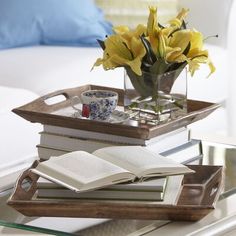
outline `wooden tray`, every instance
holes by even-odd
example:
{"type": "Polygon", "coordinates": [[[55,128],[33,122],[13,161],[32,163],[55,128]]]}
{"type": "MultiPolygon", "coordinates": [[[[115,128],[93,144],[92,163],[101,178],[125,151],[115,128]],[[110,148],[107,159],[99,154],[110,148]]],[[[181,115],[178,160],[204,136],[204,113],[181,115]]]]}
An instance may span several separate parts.
{"type": "Polygon", "coordinates": [[[39,98],[23,106],[13,109],[13,112],[32,122],[38,122],[44,124],[71,128],[111,134],[144,139],[149,139],[154,137],[171,131],[187,125],[204,118],[220,106],[219,104],[200,101],[190,100],[187,101],[188,113],[184,116],[160,125],[153,126],[155,125],[142,124],[132,120],[119,124],[113,124],[105,122],[94,121],[55,114],[57,111],[71,106],[70,100],[73,96],[81,94],[84,91],[91,89],[107,89],[116,91],[119,95],[118,105],[123,106],[124,90],[92,85],[85,85],[85,86],[74,88],[57,91],[39,98]],[[66,98],[64,101],[51,105],[47,105],[46,100],[62,95],[66,98]]]}
{"type": "MultiPolygon", "coordinates": [[[[182,192],[179,197],[176,205],[162,205],[155,202],[121,201],[96,200],[62,199],[40,199],[35,197],[37,189],[37,181],[39,176],[33,173],[28,170],[23,173],[18,180],[14,192],[8,201],[8,205],[25,215],[30,216],[69,217],[98,218],[111,218],[134,219],[163,220],[175,220],[196,221],[202,218],[210,212],[214,208],[214,204],[217,199],[220,192],[222,181],[222,166],[194,166],[188,166],[197,172],[184,176],[182,192]],[[27,191],[22,188],[22,184],[25,179],[30,179],[31,185],[27,191]]],[[[34,168],[37,164],[36,162],[33,165],[34,168]]]]}

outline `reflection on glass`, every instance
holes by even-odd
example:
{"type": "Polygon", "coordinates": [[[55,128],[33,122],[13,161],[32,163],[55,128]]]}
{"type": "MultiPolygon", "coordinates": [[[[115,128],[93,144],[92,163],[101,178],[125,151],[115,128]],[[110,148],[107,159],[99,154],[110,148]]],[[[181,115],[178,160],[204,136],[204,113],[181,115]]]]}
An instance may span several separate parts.
{"type": "Polygon", "coordinates": [[[203,153],[204,157],[203,160],[203,164],[210,165],[222,165],[226,168],[224,169],[225,173],[225,178],[224,183],[225,181],[225,187],[224,191],[227,191],[231,189],[236,187],[236,146],[217,143],[205,142],[203,140],[203,153]]]}

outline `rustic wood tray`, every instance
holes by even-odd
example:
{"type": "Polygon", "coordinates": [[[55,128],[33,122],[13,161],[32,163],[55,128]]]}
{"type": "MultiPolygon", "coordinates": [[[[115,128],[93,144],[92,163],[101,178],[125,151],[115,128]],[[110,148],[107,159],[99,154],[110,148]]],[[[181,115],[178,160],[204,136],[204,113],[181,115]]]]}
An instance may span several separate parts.
{"type": "MultiPolygon", "coordinates": [[[[65,217],[101,218],[141,219],[156,220],[173,220],[196,221],[202,218],[214,209],[214,204],[218,198],[222,184],[222,166],[197,166],[188,166],[196,172],[193,174],[189,174],[184,177],[182,191],[179,197],[176,205],[162,205],[157,202],[152,202],[152,203],[141,201],[142,202],[134,201],[91,200],[85,199],[81,200],[77,199],[40,199],[36,197],[37,187],[37,181],[39,176],[27,170],[18,178],[14,192],[8,201],[8,205],[25,215],[30,216],[65,217]],[[25,179],[31,180],[31,186],[26,190],[22,189],[22,184],[25,179]]],[[[34,167],[39,163],[35,162],[32,167],[34,167]]]]}
{"type": "Polygon", "coordinates": [[[171,131],[187,125],[204,118],[220,106],[219,104],[193,100],[187,100],[188,113],[184,116],[175,119],[163,124],[157,125],[142,124],[134,120],[130,120],[120,124],[116,124],[104,122],[94,121],[55,114],[60,110],[71,106],[71,98],[76,95],[80,94],[84,91],[91,89],[107,89],[116,91],[119,95],[118,105],[123,106],[124,90],[92,85],[86,85],[80,87],[62,90],[48,94],[20,107],[13,109],[13,112],[26,119],[32,122],[36,122],[49,125],[58,126],[91,131],[111,134],[144,139],[149,139],[154,137],[171,131]],[[59,95],[63,95],[66,100],[49,106],[46,101],[51,98],[59,96],[59,95]]]}

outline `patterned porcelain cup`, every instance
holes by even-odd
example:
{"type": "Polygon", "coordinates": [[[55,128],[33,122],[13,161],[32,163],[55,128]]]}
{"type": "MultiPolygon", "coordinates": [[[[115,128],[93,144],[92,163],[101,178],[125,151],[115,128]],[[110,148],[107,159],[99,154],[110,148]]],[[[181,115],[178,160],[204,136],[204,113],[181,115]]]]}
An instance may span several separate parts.
{"type": "Polygon", "coordinates": [[[115,109],[117,105],[118,99],[118,93],[114,92],[115,91],[103,90],[89,90],[82,93],[81,93],[80,97],[76,96],[72,98],[72,106],[76,111],[80,110],[77,106],[78,102],[82,104],[82,117],[84,117],[88,118],[92,120],[107,120],[115,109]]]}

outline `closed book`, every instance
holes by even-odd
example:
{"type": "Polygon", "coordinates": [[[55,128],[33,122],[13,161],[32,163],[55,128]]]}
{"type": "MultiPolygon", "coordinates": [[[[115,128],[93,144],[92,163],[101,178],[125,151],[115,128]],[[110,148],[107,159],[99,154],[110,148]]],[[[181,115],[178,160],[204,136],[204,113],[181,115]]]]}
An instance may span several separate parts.
{"type": "Polygon", "coordinates": [[[83,139],[79,138],[73,138],[68,136],[64,136],[53,134],[45,133],[41,133],[40,138],[40,145],[45,147],[49,147],[54,149],[58,149],[70,151],[75,151],[82,150],[91,153],[96,150],[105,147],[114,146],[112,143],[99,141],[83,139]]]}
{"type": "Polygon", "coordinates": [[[165,188],[167,182],[167,178],[161,178],[148,180],[140,182],[130,183],[124,183],[113,185],[109,187],[97,190],[86,192],[78,193],[68,190],[70,189],[63,188],[59,185],[41,178],[40,178],[38,182],[38,192],[37,196],[47,198],[69,198],[92,199],[112,199],[116,200],[120,199],[125,200],[153,200],[159,201],[163,200],[165,188]]]}
{"type": "Polygon", "coordinates": [[[161,155],[173,160],[177,161],[179,163],[183,163],[185,164],[190,162],[201,157],[202,153],[202,145],[201,140],[197,140],[193,139],[188,142],[175,148],[173,148],[164,152],[159,153],[161,154],[161,155]]]}
{"type": "Polygon", "coordinates": [[[202,165],[203,159],[203,154],[202,154],[198,156],[196,156],[196,157],[186,161],[181,164],[192,165],[202,165]]]}
{"type": "Polygon", "coordinates": [[[53,148],[40,145],[37,145],[37,149],[39,158],[42,160],[48,160],[51,156],[56,157],[67,153],[70,151],[64,150],[62,150],[53,148]]]}
{"type": "Polygon", "coordinates": [[[37,197],[38,199],[43,198],[50,198],[57,199],[55,198],[64,199],[82,199],[105,200],[123,200],[128,201],[126,200],[139,201],[157,201],[161,204],[167,204],[172,205],[176,204],[177,200],[182,188],[183,175],[178,175],[174,176],[168,176],[166,183],[162,192],[151,190],[152,191],[130,190],[116,190],[109,188],[105,188],[97,190],[86,192],[77,193],[65,188],[53,188],[56,186],[52,184],[52,188],[43,188],[42,185],[38,185],[37,197]]]}
{"type": "MultiPolygon", "coordinates": [[[[40,143],[37,147],[38,147],[38,152],[40,159],[47,159],[55,153],[64,154],[55,150],[63,150],[67,152],[75,151],[80,150],[86,151],[90,153],[100,148],[109,146],[120,145],[118,142],[97,140],[84,138],[72,137],[67,135],[63,135],[51,133],[41,132],[40,143]],[[54,149],[53,153],[48,152],[50,149],[54,149]]],[[[154,138],[150,140],[144,145],[151,150],[153,150],[158,153],[177,147],[189,141],[188,131],[187,128],[181,128],[175,132],[159,136],[158,139],[154,138]]],[[[127,143],[123,145],[138,145],[136,144],[127,144],[127,143]]],[[[82,131],[86,133],[90,131],[82,131]]],[[[112,136],[111,134],[107,136],[112,136]]],[[[122,137],[125,139],[127,137],[122,137]]],[[[54,156],[58,156],[57,154],[54,156]]],[[[105,134],[100,134],[103,135],[105,134]]]]}
{"type": "Polygon", "coordinates": [[[178,129],[157,136],[150,139],[133,138],[120,135],[116,135],[108,134],[97,132],[69,128],[49,125],[44,125],[43,132],[41,133],[46,133],[58,135],[63,136],[67,136],[73,138],[78,138],[82,139],[89,140],[103,141],[112,143],[116,143],[119,145],[138,145],[145,146],[150,145],[150,144],[159,142],[166,143],[166,142],[170,144],[176,142],[178,146],[179,145],[178,141],[183,139],[185,143],[189,138],[189,131],[186,127],[182,127],[178,129]]]}
{"type": "Polygon", "coordinates": [[[109,200],[132,200],[153,201],[162,201],[163,199],[164,194],[163,192],[153,191],[137,191],[119,190],[102,190],[104,189],[94,191],[78,193],[72,191],[67,189],[39,189],[38,192],[38,197],[49,198],[67,198],[72,199],[76,198],[83,199],[98,199],[109,200]]]}
{"type": "MultiPolygon", "coordinates": [[[[150,179],[143,181],[138,181],[126,183],[121,183],[106,187],[107,188],[103,188],[103,190],[111,190],[118,191],[122,190],[129,191],[140,191],[159,192],[164,192],[165,187],[167,182],[167,177],[161,177],[163,178],[158,178],[150,179]]],[[[59,189],[63,188],[59,185],[55,183],[43,178],[39,178],[37,185],[39,189],[59,189]]]]}
{"type": "MultiPolygon", "coordinates": [[[[201,164],[202,156],[202,144],[201,140],[191,140],[181,145],[176,147],[160,153],[163,156],[170,158],[179,163],[186,164],[193,164],[190,162],[194,162],[196,164],[201,164]]],[[[65,150],[52,148],[40,145],[37,145],[39,157],[42,159],[48,159],[52,156],[58,156],[70,152],[70,150],[65,150]]],[[[147,146],[146,148],[158,154],[158,150],[157,150],[151,146],[147,146]]]]}

